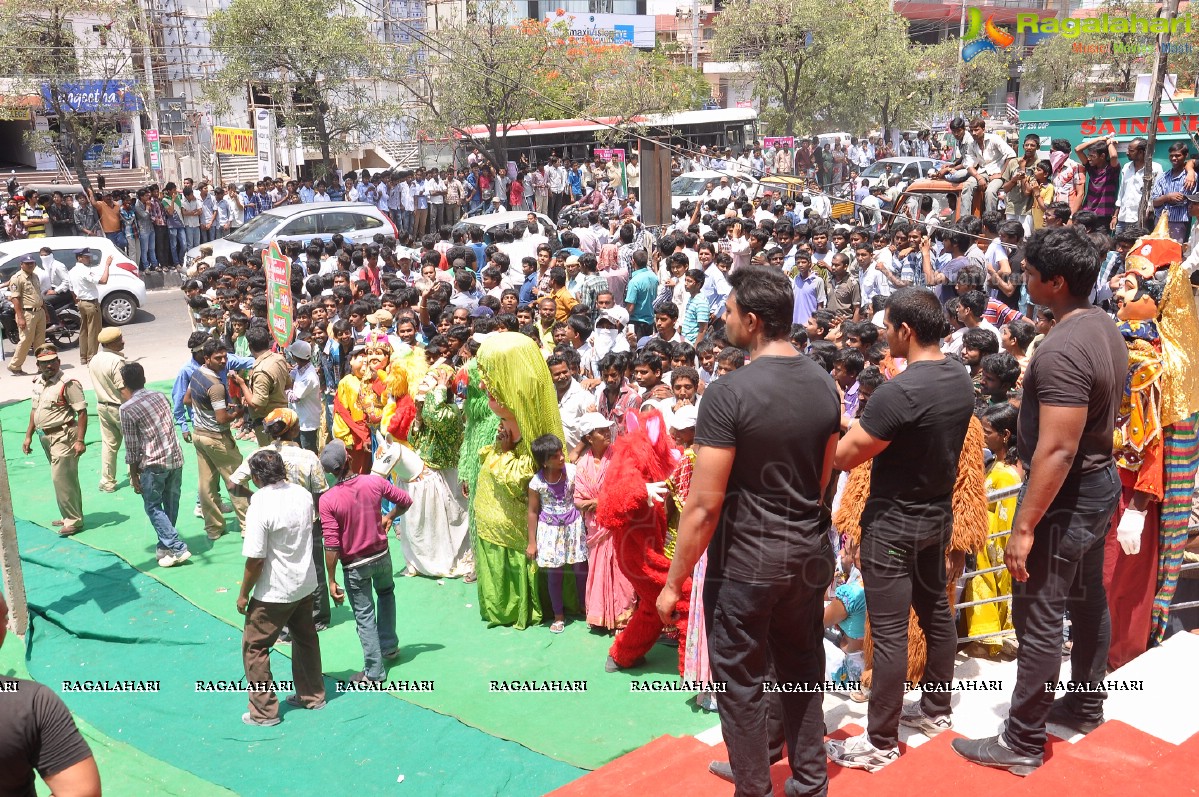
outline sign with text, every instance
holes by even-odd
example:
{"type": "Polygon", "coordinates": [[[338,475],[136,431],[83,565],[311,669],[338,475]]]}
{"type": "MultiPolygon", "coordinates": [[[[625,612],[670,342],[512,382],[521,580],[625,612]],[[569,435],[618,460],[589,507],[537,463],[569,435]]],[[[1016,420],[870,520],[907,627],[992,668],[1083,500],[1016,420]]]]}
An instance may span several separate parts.
{"type": "Polygon", "coordinates": [[[238,156],[253,156],[257,154],[255,130],[216,126],[213,129],[213,149],[216,153],[238,156]]]}
{"type": "Polygon", "coordinates": [[[65,112],[141,112],[146,109],[135,84],[112,80],[84,80],[84,81],[58,84],[53,87],[49,84],[42,84],[42,96],[45,103],[45,112],[49,115],[53,115],[59,105],[65,112]]]}
{"type": "Polygon", "coordinates": [[[161,171],[160,146],[158,129],[150,128],[145,131],[145,135],[148,145],[147,150],[149,166],[153,171],[161,171]]]}
{"type": "Polygon", "coordinates": [[[594,150],[594,156],[607,161],[613,161],[623,163],[625,159],[626,150],[621,149],[598,148],[594,150]]]}
{"type": "Polygon", "coordinates": [[[784,137],[765,137],[763,140],[763,147],[768,148],[772,147],[790,149],[795,147],[793,135],[784,137]]]}
{"type": "Polygon", "coordinates": [[[274,338],[279,347],[283,348],[290,344],[292,336],[293,312],[290,279],[290,260],[284,257],[277,242],[272,242],[264,254],[264,268],[267,280],[268,319],[274,338]]]}
{"type": "Polygon", "coordinates": [[[656,17],[651,15],[640,15],[576,13],[562,16],[551,15],[546,18],[551,23],[566,20],[571,36],[582,39],[590,39],[602,44],[625,44],[644,49],[653,49],[656,45],[656,17]]]}
{"type": "Polygon", "coordinates": [[[259,177],[276,177],[276,157],[274,145],[275,118],[273,112],[268,109],[260,108],[255,111],[255,128],[257,139],[257,147],[259,171],[259,177]]]}
{"type": "Polygon", "coordinates": [[[21,121],[28,122],[31,118],[31,108],[19,106],[0,106],[0,121],[21,121]]]}

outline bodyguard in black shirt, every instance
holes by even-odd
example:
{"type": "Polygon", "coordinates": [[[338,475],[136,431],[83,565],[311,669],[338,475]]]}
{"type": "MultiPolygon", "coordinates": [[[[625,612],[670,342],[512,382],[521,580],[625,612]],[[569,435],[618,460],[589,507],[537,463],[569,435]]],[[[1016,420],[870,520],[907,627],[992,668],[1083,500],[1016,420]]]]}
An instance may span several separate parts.
{"type": "MultiPolygon", "coordinates": [[[[823,594],[831,582],[834,566],[829,533],[829,514],[820,499],[831,477],[832,459],[839,433],[840,403],[832,378],[812,360],[800,354],[788,341],[794,304],[791,283],[778,269],[747,265],[730,274],[726,321],[730,344],[749,351],[750,363],[710,384],[700,406],[695,438],[697,458],[689,496],[681,517],[673,562],[656,607],[664,621],[670,623],[681,585],[706,547],[708,558],[703,597],[712,677],[728,686],[720,696],[720,718],[737,795],[770,795],[770,758],[782,746],[768,725],[781,714],[792,773],[785,786],[786,795],[824,795],[829,779],[821,745],[824,734],[822,693],[789,691],[768,708],[764,682],[815,684],[824,681],[823,594]]],[[[710,771],[728,778],[727,765],[715,761],[710,771]]]]}
{"type": "MultiPolygon", "coordinates": [[[[0,797],[35,797],[35,769],[56,797],[99,797],[101,790],[99,774],[90,750],[61,699],[50,689],[36,682],[0,676],[0,797]]],[[[0,592],[0,646],[7,632],[8,608],[4,596],[0,592]]]]}
{"type": "Polygon", "coordinates": [[[954,621],[948,605],[945,554],[953,526],[952,497],[960,455],[974,405],[972,382],[963,365],[944,356],[939,347],[945,322],[940,302],[930,290],[903,287],[890,297],[885,314],[885,332],[893,356],[908,360],[905,372],[875,389],[857,425],[852,426],[837,447],[835,467],[847,471],[873,458],[870,494],[863,511],[860,557],[874,652],[874,671],[866,734],[843,741],[827,742],[828,757],[843,766],[875,771],[898,758],[898,723],[916,727],[930,736],[950,728],[950,691],[926,692],[922,704],[902,711],[907,659],[909,610],[914,607],[927,643],[926,683],[951,683],[957,638],[954,621]]]}
{"type": "Polygon", "coordinates": [[[1088,297],[1100,271],[1100,252],[1078,227],[1038,230],[1029,240],[1025,257],[1026,286],[1033,303],[1050,308],[1058,324],[1038,347],[1026,373],[1017,432],[1018,452],[1027,475],[1003,558],[1012,578],[1012,613],[1019,646],[1017,676],[1005,729],[997,736],[976,740],[957,739],[951,744],[956,753],[973,762],[1027,776],[1043,763],[1047,720],[1086,733],[1103,723],[1104,680],[1110,641],[1110,618],[1103,577],[1105,539],[1122,490],[1112,453],[1113,429],[1128,369],[1128,352],[1118,328],[1102,310],[1091,305],[1088,297]],[[1068,607],[1071,619],[1071,691],[1059,701],[1044,686],[1060,677],[1062,617],[1068,607]]]}

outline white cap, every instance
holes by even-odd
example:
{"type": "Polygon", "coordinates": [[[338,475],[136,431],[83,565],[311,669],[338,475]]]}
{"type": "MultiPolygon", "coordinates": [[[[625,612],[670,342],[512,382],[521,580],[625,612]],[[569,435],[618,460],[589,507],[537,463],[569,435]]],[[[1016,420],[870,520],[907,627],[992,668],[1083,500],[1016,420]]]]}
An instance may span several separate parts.
{"type": "Polygon", "coordinates": [[[577,424],[578,430],[583,434],[588,434],[599,429],[609,429],[613,427],[613,422],[597,412],[588,412],[579,417],[577,424]]]}
{"type": "Polygon", "coordinates": [[[312,349],[310,344],[303,340],[296,340],[287,347],[287,352],[294,358],[306,360],[310,360],[312,355],[312,349]]]}
{"type": "Polygon", "coordinates": [[[672,413],[669,425],[670,428],[678,430],[693,428],[696,426],[698,410],[696,406],[692,405],[685,405],[672,413]]]}
{"type": "Polygon", "coordinates": [[[616,306],[602,310],[600,312],[597,320],[607,320],[616,324],[618,327],[623,329],[629,322],[629,316],[628,311],[621,307],[616,306]]]}

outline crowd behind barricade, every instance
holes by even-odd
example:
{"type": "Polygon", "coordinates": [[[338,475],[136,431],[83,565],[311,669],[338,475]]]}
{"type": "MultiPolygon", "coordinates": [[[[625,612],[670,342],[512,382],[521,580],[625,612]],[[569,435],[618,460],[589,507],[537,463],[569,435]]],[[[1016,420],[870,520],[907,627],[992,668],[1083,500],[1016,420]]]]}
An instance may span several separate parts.
{"type": "MultiPolygon", "coordinates": [[[[949,684],[959,639],[977,656],[1025,656],[1042,682],[1056,681],[1067,602],[1075,682],[1091,686],[1162,638],[1189,531],[1194,478],[1199,336],[1189,284],[1199,251],[1184,252],[1195,171],[1183,145],[1153,191],[1157,220],[1138,217],[1144,142],[1132,141],[1122,170],[1111,139],[1053,143],[1047,160],[1031,135],[1020,158],[980,120],[953,120],[942,178],[973,183],[981,213],[954,219],[894,203],[875,187],[836,219],[820,185],[845,180],[887,149],[868,141],[790,151],[750,148],[734,162],[747,173],[797,173],[814,181],[802,200],[736,194],[722,182],[660,229],[641,224],[635,158],[619,172],[599,160],[585,168],[555,159],[509,183],[474,151],[465,171],[346,175],[339,196],[386,204],[399,234],[356,245],[341,238],[284,245],[295,301],[293,342],[280,348],[271,334],[262,251],[246,249],[185,264],[191,352],[168,397],[147,389],[139,365],[122,362],[120,333],[105,335],[90,370],[112,419],[102,424],[104,490],[111,489],[122,436],[133,488],[142,494],[164,568],[193,556],[180,533],[182,443],[194,446],[200,486],[194,509],[210,541],[221,539],[235,513],[247,562],[238,606],[246,615],[246,680],[270,681],[269,647],[290,639],[295,672],[320,673],[320,641],[333,602],[350,601],[364,653],[358,683],[383,683],[400,650],[389,534],[399,537],[404,575],[475,581],[482,622],[561,633],[572,616],[615,635],[605,669],[633,668],[657,641],[679,646],[679,675],[694,685],[699,706],[720,712],[732,763],[713,765],[721,777],[759,784],[762,744],[781,757],[784,728],[765,721],[765,703],[780,699],[794,779],[818,791],[820,775],[803,744],[813,705],[796,696],[745,695],[729,685],[767,676],[729,651],[767,645],[773,682],[821,682],[871,706],[867,733],[826,747],[834,762],[875,770],[898,758],[898,723],[934,735],[952,726],[945,695],[902,706],[903,679],[949,684]],[[505,197],[529,213],[511,226],[453,225],[505,197]],[[737,612],[801,619],[805,626],[765,638],[769,622],[732,629],[737,612]],[[804,572],[804,606],[771,590],[804,572]],[[762,475],[781,460],[798,477],[784,488],[762,475]],[[778,489],[789,495],[776,513],[764,508],[778,489]],[[827,556],[827,577],[804,567],[827,556]],[[785,636],[808,653],[784,654],[785,636]],[[898,570],[879,551],[902,552],[898,570]],[[260,446],[244,458],[238,439],[260,446]],[[757,522],[725,522],[742,511],[757,522]]],[[[80,385],[60,373],[56,351],[42,347],[25,452],[37,432],[51,461],[65,535],[85,528],[77,471],[87,419],[80,385]]],[[[1018,683],[1007,733],[958,749],[965,757],[1025,774],[1040,765],[1046,718],[1087,731],[1102,721],[1102,699],[1046,696],[1038,684],[1018,683]]],[[[201,236],[225,228],[263,196],[273,205],[333,198],[324,184],[262,184],[207,217],[208,189],[200,187],[201,236]]],[[[280,721],[273,691],[252,695],[245,722],[269,726],[280,721]]],[[[678,167],[731,168],[725,153],[681,153],[678,167]]],[[[294,706],[323,707],[321,679],[298,680],[294,706]]],[[[922,133],[899,150],[927,155],[931,137],[922,133]]]]}

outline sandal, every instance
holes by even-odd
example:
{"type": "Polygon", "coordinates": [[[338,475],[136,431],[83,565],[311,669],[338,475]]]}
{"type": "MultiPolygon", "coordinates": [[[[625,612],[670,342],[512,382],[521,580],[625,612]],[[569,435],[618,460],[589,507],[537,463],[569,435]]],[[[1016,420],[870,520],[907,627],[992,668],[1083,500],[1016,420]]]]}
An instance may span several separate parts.
{"type": "Polygon", "coordinates": [[[551,633],[559,634],[563,633],[565,624],[564,625],[564,621],[556,621],[551,624],[550,629],[551,633]]]}

